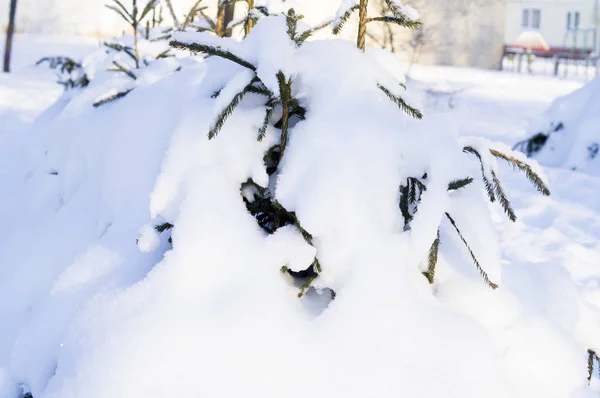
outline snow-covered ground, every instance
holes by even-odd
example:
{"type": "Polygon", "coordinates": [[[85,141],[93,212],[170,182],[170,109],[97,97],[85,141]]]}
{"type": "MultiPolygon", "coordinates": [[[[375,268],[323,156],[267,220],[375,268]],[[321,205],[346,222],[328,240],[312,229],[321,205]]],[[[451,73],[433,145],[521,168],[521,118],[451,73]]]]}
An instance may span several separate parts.
{"type": "MultiPolygon", "coordinates": [[[[112,277],[114,269],[124,266],[112,250],[123,238],[130,239],[132,233],[111,216],[127,213],[141,224],[148,221],[147,208],[135,208],[146,200],[155,180],[135,181],[137,193],[126,203],[120,204],[118,198],[134,191],[130,186],[103,180],[94,189],[87,189],[93,178],[102,178],[117,167],[126,175],[136,168],[125,159],[130,149],[143,144],[149,155],[137,160],[158,169],[160,165],[151,156],[165,150],[165,131],[141,143],[106,132],[106,137],[96,137],[92,120],[82,135],[87,134],[111,156],[101,173],[84,178],[74,169],[67,169],[75,178],[75,186],[55,188],[51,169],[46,175],[30,175],[32,159],[18,157],[28,139],[16,139],[28,134],[35,118],[61,95],[62,88],[56,84],[53,72],[30,66],[40,57],[50,55],[81,56],[96,47],[96,41],[28,36],[17,38],[14,73],[0,76],[0,176],[9,186],[20,179],[32,181],[27,189],[57,199],[54,203],[36,203],[30,208],[8,200],[12,208],[2,210],[9,223],[0,234],[8,243],[0,244],[0,275],[10,276],[14,295],[7,298],[0,290],[0,298],[15,299],[18,303],[0,302],[0,316],[22,323],[0,327],[0,396],[3,391],[3,360],[9,359],[13,377],[39,389],[45,386],[47,379],[25,380],[29,375],[50,375],[56,371],[42,354],[37,362],[36,352],[60,350],[53,339],[78,309],[68,305],[89,294],[89,288],[112,277]],[[74,195],[81,185],[82,192],[100,196],[108,203],[118,203],[122,207],[110,209],[111,214],[90,214],[90,218],[75,224],[71,214],[84,215],[88,198],[74,195]],[[28,284],[53,291],[52,301],[39,303],[45,292],[28,290],[28,284]],[[44,264],[45,252],[56,246],[67,248],[44,264]],[[70,216],[58,210],[71,199],[70,216]],[[25,268],[11,270],[10,263],[19,259],[25,268]],[[58,275],[54,275],[60,264],[73,262],[58,275]],[[36,313],[31,324],[26,319],[27,310],[36,313]],[[52,193],[67,191],[74,196],[64,198],[52,193]],[[91,270],[89,264],[104,265],[91,270]],[[37,215],[46,222],[39,226],[37,215]],[[47,230],[58,225],[60,230],[47,230]],[[41,263],[48,269],[39,269],[41,263]]],[[[492,296],[467,289],[457,296],[457,285],[439,289],[439,298],[451,307],[487,320],[486,329],[496,342],[506,339],[528,347],[541,354],[538,364],[529,357],[521,361],[517,351],[503,352],[523,367],[506,370],[517,381],[520,373],[539,378],[540,383],[549,382],[548,378],[568,378],[572,375],[536,374],[526,367],[539,365],[540,371],[557,369],[545,363],[566,358],[560,353],[555,354],[550,347],[556,337],[544,334],[546,319],[570,329],[569,319],[576,310],[568,298],[580,293],[592,304],[600,307],[600,211],[600,179],[568,170],[546,168],[553,196],[543,197],[536,193],[522,176],[506,167],[501,176],[518,218],[516,223],[499,222],[504,217],[500,208],[492,207],[502,250],[504,283],[519,297],[534,296],[524,302],[530,307],[518,310],[532,316],[523,329],[502,330],[502,320],[496,322],[493,315],[486,316],[486,304],[497,304],[492,296]],[[577,283],[574,287],[564,283],[567,271],[577,283]],[[539,280],[543,289],[528,291],[539,280]],[[481,297],[488,301],[480,304],[470,301],[481,297]]],[[[582,86],[582,82],[545,77],[471,69],[414,66],[411,71],[409,87],[415,87],[427,92],[425,115],[444,115],[456,124],[461,135],[485,137],[511,145],[526,137],[528,124],[547,108],[555,98],[569,93],[582,86]]],[[[173,327],[201,328],[193,318],[180,325],[158,325],[140,315],[135,299],[130,308],[113,308],[125,332],[130,318],[151,324],[144,336],[112,336],[112,343],[140,340],[157,347],[157,353],[131,352],[132,360],[116,370],[131,374],[140,361],[147,360],[150,377],[140,370],[138,385],[147,377],[178,378],[153,362],[173,350],[185,350],[187,343],[196,337],[173,327]],[[182,335],[188,340],[176,341],[182,335]],[[162,341],[172,335],[173,341],[162,341]]],[[[140,279],[149,271],[144,264],[161,259],[156,254],[144,254],[144,259],[130,265],[110,286],[127,286],[140,279]]],[[[158,307],[165,317],[187,310],[158,303],[158,307]]],[[[85,138],[75,138],[65,152],[73,156],[85,138]]],[[[157,113],[169,100],[164,98],[146,102],[157,113]]],[[[194,281],[175,281],[183,285],[183,296],[194,289],[194,281]]],[[[232,365],[226,357],[216,360],[215,366],[222,370],[232,365]]],[[[581,378],[585,379],[586,352],[581,351],[581,378]]],[[[124,293],[140,298],[147,285],[124,293]]],[[[100,364],[107,360],[101,350],[92,353],[100,364]]],[[[86,156],[94,160],[95,154],[81,154],[81,167],[85,169],[86,156]]],[[[66,363],[83,355],[69,357],[70,350],[62,356],[66,363]]],[[[104,319],[91,317],[87,322],[101,324],[104,319]]],[[[468,338],[488,340],[477,332],[468,338]]],[[[78,341],[84,348],[93,345],[91,341],[78,341]]],[[[512,314],[500,313],[498,319],[510,318],[512,314]]],[[[50,391],[60,391],[61,385],[51,385],[50,391]]],[[[125,249],[128,253],[136,250],[133,243],[125,249]]],[[[108,304],[118,307],[121,301],[115,299],[108,304]]],[[[93,300],[87,310],[93,312],[96,304],[93,300]]],[[[426,358],[433,364],[444,358],[426,358]]],[[[168,397],[168,391],[163,391],[155,397],[168,397]]],[[[124,392],[108,385],[107,391],[124,392]]],[[[151,120],[155,113],[149,112],[143,116],[151,120]]],[[[101,316],[109,317],[105,304],[101,316]]],[[[301,390],[307,387],[298,375],[301,390]]],[[[510,305],[499,310],[516,311],[510,305]]],[[[84,366],[81,374],[94,371],[84,366]]],[[[340,383],[344,376],[334,372],[340,383]]],[[[368,357],[368,348],[360,353],[368,357]]],[[[251,368],[253,363],[238,365],[251,368]]],[[[193,382],[184,378],[183,384],[193,382]]]]}

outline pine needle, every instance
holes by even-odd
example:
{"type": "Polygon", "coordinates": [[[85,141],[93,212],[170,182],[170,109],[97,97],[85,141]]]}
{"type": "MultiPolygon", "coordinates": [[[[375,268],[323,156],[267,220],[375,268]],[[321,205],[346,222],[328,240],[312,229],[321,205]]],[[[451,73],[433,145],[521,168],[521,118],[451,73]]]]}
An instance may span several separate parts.
{"type": "Polygon", "coordinates": [[[266,134],[269,122],[274,111],[275,110],[274,106],[271,106],[267,105],[267,106],[264,119],[263,124],[258,131],[258,140],[259,142],[263,140],[266,134]]]}
{"type": "Polygon", "coordinates": [[[233,112],[248,92],[248,85],[246,88],[234,96],[232,100],[221,112],[211,127],[208,134],[208,139],[214,139],[222,128],[225,122],[233,112]]]}
{"type": "Polygon", "coordinates": [[[492,184],[487,177],[485,171],[485,167],[482,160],[481,156],[478,151],[472,147],[468,146],[463,148],[464,152],[470,153],[476,156],[480,163],[481,169],[481,173],[483,182],[490,201],[492,203],[496,201],[496,198],[494,192],[494,188],[492,184]]]}
{"type": "Polygon", "coordinates": [[[449,183],[448,187],[448,191],[451,191],[460,189],[472,183],[474,178],[468,177],[467,178],[456,180],[449,183]]]}
{"type": "Polygon", "coordinates": [[[337,24],[333,24],[333,33],[334,35],[338,35],[341,31],[345,24],[349,19],[354,11],[355,11],[359,9],[359,5],[355,5],[348,9],[343,15],[337,22],[337,24]]]}
{"type": "Polygon", "coordinates": [[[380,17],[373,17],[368,19],[367,22],[378,22],[391,23],[407,28],[411,30],[418,30],[423,24],[419,21],[415,21],[409,20],[404,17],[390,16],[382,16],[380,17]]]}
{"type": "Polygon", "coordinates": [[[128,90],[123,91],[100,100],[92,104],[96,108],[103,105],[124,97],[132,91],[132,89],[128,89],[128,90]]]}
{"type": "Polygon", "coordinates": [[[129,68],[122,64],[116,61],[111,62],[116,66],[117,70],[122,72],[126,74],[126,75],[134,80],[137,80],[137,77],[129,68]]]}
{"type": "Polygon", "coordinates": [[[169,230],[173,228],[175,226],[167,222],[164,223],[159,225],[157,225],[154,227],[157,232],[161,233],[167,230],[169,230]]]}
{"type": "Polygon", "coordinates": [[[437,236],[429,250],[428,261],[428,267],[427,271],[423,273],[428,280],[430,284],[434,284],[435,272],[435,268],[437,264],[440,242],[440,233],[438,228],[437,236]]]}
{"type": "Polygon", "coordinates": [[[209,55],[221,57],[229,60],[253,71],[256,71],[256,67],[248,62],[228,51],[223,50],[217,47],[195,43],[185,43],[174,40],[170,42],[171,47],[178,49],[185,49],[194,52],[201,53],[205,53],[209,55]]]}
{"type": "Polygon", "coordinates": [[[394,95],[393,93],[383,86],[378,84],[379,89],[383,91],[389,99],[393,102],[402,110],[406,113],[413,117],[417,119],[422,119],[423,115],[421,111],[408,105],[403,99],[394,95]]]}
{"type": "Polygon", "coordinates": [[[493,149],[490,149],[491,154],[495,157],[506,161],[510,163],[513,167],[523,171],[528,179],[537,190],[545,196],[550,196],[550,190],[538,174],[533,171],[531,167],[527,164],[515,158],[493,149]]]}
{"type": "Polygon", "coordinates": [[[480,273],[485,282],[494,290],[498,288],[498,285],[492,282],[489,278],[487,274],[480,265],[472,250],[465,239],[457,226],[455,220],[448,214],[450,213],[445,213],[446,216],[455,229],[461,239],[465,245],[469,252],[474,264],[480,273]]]}
{"type": "Polygon", "coordinates": [[[508,217],[511,221],[515,222],[517,218],[512,207],[510,202],[507,197],[501,184],[494,171],[495,170],[491,170],[493,181],[494,186],[495,194],[508,217]]]}

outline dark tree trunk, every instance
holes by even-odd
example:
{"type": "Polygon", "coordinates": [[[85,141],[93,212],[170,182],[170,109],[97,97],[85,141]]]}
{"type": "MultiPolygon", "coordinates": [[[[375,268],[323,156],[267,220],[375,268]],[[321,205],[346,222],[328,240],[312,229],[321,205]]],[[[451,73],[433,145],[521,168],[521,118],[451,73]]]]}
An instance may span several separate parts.
{"type": "Polygon", "coordinates": [[[14,32],[17,0],[11,0],[10,4],[9,21],[6,35],[6,39],[4,59],[4,69],[3,67],[4,72],[10,72],[10,58],[11,54],[12,42],[14,32]]]}
{"type": "Polygon", "coordinates": [[[232,29],[227,29],[228,24],[233,20],[234,16],[234,4],[230,4],[225,7],[224,16],[224,23],[225,31],[224,36],[226,37],[230,37],[232,33],[232,29]]]}

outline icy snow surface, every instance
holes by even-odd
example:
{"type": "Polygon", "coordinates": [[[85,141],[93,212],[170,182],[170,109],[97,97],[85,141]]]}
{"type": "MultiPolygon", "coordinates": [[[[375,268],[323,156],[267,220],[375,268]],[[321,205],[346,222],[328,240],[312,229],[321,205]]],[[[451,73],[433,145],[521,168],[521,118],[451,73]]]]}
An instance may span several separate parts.
{"type": "Polygon", "coordinates": [[[250,177],[264,187],[270,183],[261,162],[264,151],[278,141],[271,128],[261,143],[255,139],[265,111],[249,99],[238,107],[214,141],[205,139],[209,126],[230,96],[248,81],[248,72],[216,57],[145,82],[120,101],[92,109],[93,89],[71,100],[62,96],[33,123],[32,119],[60,94],[49,71],[20,68],[11,79],[0,79],[0,176],[4,190],[0,215],[6,228],[0,229],[0,398],[18,398],[22,388],[31,389],[35,398],[208,397],[329,397],[584,398],[598,396],[596,379],[587,387],[587,348],[600,349],[599,285],[600,178],[554,168],[545,169],[554,196],[540,197],[522,176],[502,164],[501,177],[519,219],[514,225],[506,221],[501,209],[482,200],[479,183],[446,196],[447,182],[479,171],[477,163],[446,167],[464,156],[457,136],[480,136],[510,144],[526,135],[526,125],[556,97],[574,90],[579,83],[490,72],[444,68],[414,68],[408,86],[425,104],[425,121],[416,122],[398,112],[373,83],[392,84],[402,80],[388,75],[389,65],[382,55],[363,55],[350,43],[330,41],[308,43],[299,50],[282,40],[277,52],[261,51],[260,42],[283,21],[275,19],[258,25],[245,47],[231,47],[258,64],[258,74],[271,89],[277,69],[299,78],[297,97],[310,101],[311,117],[294,127],[276,186],[276,198],[315,236],[314,248],[289,226],[267,237],[244,208],[239,186],[250,177]],[[441,230],[442,250],[433,288],[420,273],[444,211],[451,212],[491,278],[501,286],[494,292],[483,283],[458,237],[446,223],[441,230]],[[316,250],[324,270],[317,284],[335,289],[338,297],[324,310],[313,304],[314,297],[297,298],[297,287],[278,271],[283,264],[298,270],[313,260],[316,250]],[[397,204],[398,183],[428,167],[431,178],[411,231],[403,232],[397,204]],[[165,220],[174,224],[172,251],[167,233],[157,234],[151,227],[165,220]],[[224,87],[222,99],[210,97],[224,87]]]}

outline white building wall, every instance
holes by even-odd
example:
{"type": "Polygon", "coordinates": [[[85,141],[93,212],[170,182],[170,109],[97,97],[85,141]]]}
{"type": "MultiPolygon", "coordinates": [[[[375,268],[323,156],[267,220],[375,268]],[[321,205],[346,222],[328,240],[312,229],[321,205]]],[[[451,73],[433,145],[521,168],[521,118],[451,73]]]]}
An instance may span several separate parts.
{"type": "MultiPolygon", "coordinates": [[[[564,44],[567,27],[567,15],[570,11],[573,16],[575,12],[580,12],[580,29],[593,28],[597,24],[594,19],[595,11],[595,0],[508,0],[504,39],[505,44],[509,44],[514,43],[522,31],[529,28],[522,28],[522,17],[523,9],[539,9],[541,13],[540,27],[539,30],[546,41],[551,48],[562,48],[564,44]]],[[[578,38],[578,46],[583,45],[583,33],[578,38]]],[[[567,44],[567,48],[571,47],[573,43],[571,35],[567,44]]],[[[588,35],[588,46],[591,47],[592,35],[588,35]]],[[[573,22],[574,16],[571,17],[573,22]]]]}

